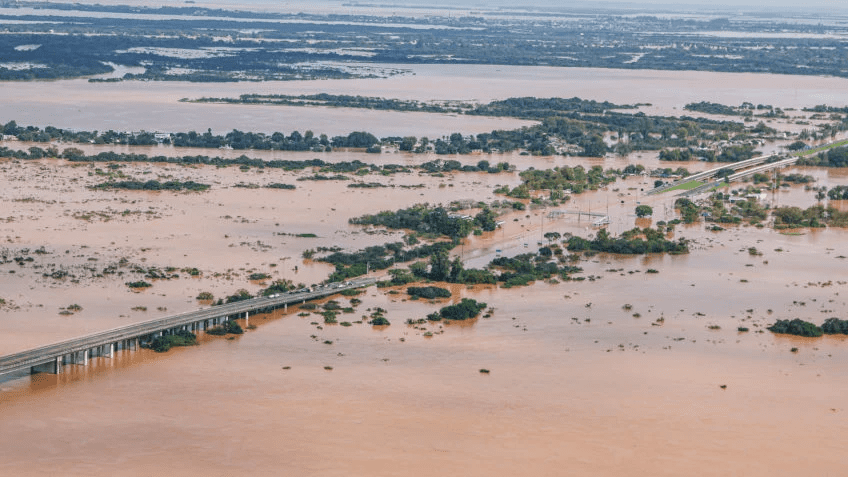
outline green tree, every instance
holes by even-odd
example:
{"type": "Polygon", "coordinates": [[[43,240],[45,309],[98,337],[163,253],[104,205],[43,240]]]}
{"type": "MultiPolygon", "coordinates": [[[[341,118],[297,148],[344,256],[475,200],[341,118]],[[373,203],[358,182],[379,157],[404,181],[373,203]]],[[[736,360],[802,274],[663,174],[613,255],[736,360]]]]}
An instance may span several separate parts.
{"type": "Polygon", "coordinates": [[[399,149],[402,151],[412,151],[417,143],[417,138],[413,136],[408,136],[403,138],[399,145],[399,149]]]}
{"type": "Polygon", "coordinates": [[[487,207],[480,212],[475,216],[474,220],[474,224],[481,227],[484,231],[492,231],[496,229],[497,224],[495,219],[496,215],[492,210],[487,207]]]}
{"type": "Polygon", "coordinates": [[[715,177],[721,179],[725,179],[736,172],[732,169],[730,168],[723,168],[716,172],[715,177]]]}
{"type": "Polygon", "coordinates": [[[284,293],[295,288],[293,282],[287,279],[278,279],[273,282],[270,286],[261,292],[261,295],[266,296],[278,293],[284,293]]]}
{"type": "Polygon", "coordinates": [[[231,295],[226,298],[226,303],[232,303],[245,300],[252,298],[252,295],[248,291],[244,289],[239,289],[235,294],[231,295]]]}
{"type": "Polygon", "coordinates": [[[431,257],[430,262],[430,271],[429,276],[432,280],[441,281],[445,281],[450,277],[451,266],[447,250],[437,250],[431,257]]]}
{"type": "Polygon", "coordinates": [[[591,157],[602,157],[608,150],[607,146],[602,137],[596,134],[585,136],[579,141],[579,145],[583,148],[583,155],[591,157]]]}
{"type": "Polygon", "coordinates": [[[456,257],[451,263],[451,267],[449,277],[449,281],[453,283],[458,283],[464,271],[464,267],[459,257],[456,257]]]}
{"type": "Polygon", "coordinates": [[[16,121],[12,120],[5,124],[3,128],[3,134],[9,135],[13,135],[17,134],[18,128],[16,121]]]}
{"type": "Polygon", "coordinates": [[[409,265],[409,269],[412,274],[417,277],[427,277],[427,265],[422,262],[416,262],[409,265]]]}
{"type": "Polygon", "coordinates": [[[635,209],[636,216],[640,218],[653,215],[652,214],[653,210],[650,206],[644,205],[638,205],[635,209]]]}
{"type": "Polygon", "coordinates": [[[796,141],[791,144],[787,146],[786,146],[788,150],[792,151],[796,151],[801,150],[807,147],[806,143],[802,141],[796,141]]]}
{"type": "Polygon", "coordinates": [[[78,148],[72,147],[70,148],[66,148],[62,153],[62,157],[67,159],[71,159],[71,160],[84,158],[85,156],[84,152],[78,148]]]}

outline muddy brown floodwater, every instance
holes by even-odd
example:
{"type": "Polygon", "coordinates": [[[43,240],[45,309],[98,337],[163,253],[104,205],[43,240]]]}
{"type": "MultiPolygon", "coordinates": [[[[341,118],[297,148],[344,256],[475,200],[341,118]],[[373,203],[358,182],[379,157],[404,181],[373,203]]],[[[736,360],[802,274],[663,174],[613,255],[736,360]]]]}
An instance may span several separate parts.
{"type": "Polygon", "coordinates": [[[213,130],[217,135],[234,129],[266,133],[310,130],[332,136],[364,129],[380,137],[413,135],[433,138],[457,132],[466,134],[516,128],[531,123],[514,119],[451,115],[429,115],[425,113],[251,105],[237,105],[178,102],[181,98],[220,97],[237,97],[241,94],[346,94],[425,101],[454,100],[486,102],[522,96],[580,98],[624,104],[649,103],[643,110],[646,114],[678,115],[687,103],[705,101],[737,106],[744,102],[778,105],[784,108],[801,108],[820,104],[839,105],[848,103],[848,80],[843,78],[737,73],[470,65],[383,65],[387,68],[405,70],[407,74],[380,79],[228,83],[133,82],[90,83],[83,79],[45,82],[7,82],[0,91],[0,115],[4,122],[14,119],[21,125],[51,126],[83,130],[154,131],[173,132],[213,130]]]}
{"type": "MultiPolygon", "coordinates": [[[[579,261],[586,279],[509,289],[448,285],[454,297],[444,300],[409,300],[403,289],[367,289],[353,305],[348,297],[332,297],[355,311],[338,315],[339,324],[324,324],[322,316],[297,307],[249,319],[257,327],[234,339],[201,336],[201,345],[158,354],[145,350],[97,359],[90,367],[67,366],[67,374],[4,377],[0,382],[0,475],[228,476],[233,475],[472,475],[744,475],[748,476],[841,475],[848,461],[841,444],[847,432],[848,346],[845,336],[805,339],[774,335],[764,329],[777,319],[798,317],[816,323],[848,314],[847,233],[841,229],[800,230],[784,235],[768,227],[735,226],[713,233],[700,223],[676,228],[674,236],[693,240],[690,254],[628,257],[601,254],[579,261]],[[493,307],[491,316],[464,323],[405,325],[465,296],[493,307]],[[384,309],[391,326],[377,328],[366,323],[376,307],[384,309]]],[[[518,185],[518,174],[459,173],[441,178],[419,173],[354,177],[389,187],[351,190],[345,181],[297,181],[314,172],[181,166],[143,163],[126,164],[119,171],[134,178],[195,180],[212,186],[201,193],[98,191],[88,187],[106,180],[107,164],[2,160],[0,164],[0,251],[11,257],[0,269],[0,355],[100,330],[206,306],[194,299],[203,290],[220,297],[243,287],[254,294],[264,286],[247,278],[257,272],[308,284],[324,280],[332,267],[302,259],[303,250],[336,246],[351,250],[401,239],[403,234],[349,225],[349,217],[421,203],[468,199],[492,201],[496,185],[518,185]],[[174,267],[180,278],[157,280],[144,292],[133,292],[123,283],[142,278],[132,267],[174,267]],[[296,190],[236,187],[274,182],[296,184],[296,190]],[[182,268],[197,268],[202,275],[191,279],[182,268]],[[102,274],[113,265],[124,275],[102,274]],[[59,314],[74,303],[83,309],[59,314]]],[[[546,231],[587,235],[597,232],[584,217],[530,208],[503,216],[504,228],[472,238],[454,251],[470,266],[482,267],[498,254],[513,255],[534,250],[546,231]]],[[[613,233],[674,218],[673,196],[644,196],[654,179],[632,176],[598,191],[581,194],[556,210],[609,213],[613,233]],[[632,212],[638,203],[654,206],[654,218],[637,221],[632,212]]],[[[519,170],[577,164],[619,168],[631,162],[658,167],[656,153],[601,159],[506,156],[519,170]]],[[[320,158],[411,165],[433,156],[337,152],[320,158]]],[[[767,204],[809,206],[816,202],[813,192],[795,185],[765,197],[767,204]]],[[[817,186],[848,185],[848,175],[841,171],[798,167],[786,170],[815,176],[817,186]]],[[[712,74],[691,74],[695,83],[665,79],[693,99],[712,74]]],[[[247,152],[252,157],[306,159],[317,155],[247,152]]],[[[144,154],[195,154],[167,148],[132,148],[144,154]]],[[[822,88],[829,79],[811,79],[809,89],[822,88]]],[[[480,156],[458,156],[463,163],[476,163],[480,156]]],[[[131,149],[85,146],[86,151],[131,149]]],[[[648,95],[628,100],[663,102],[648,95]]],[[[528,88],[547,88],[544,77],[528,88]]],[[[709,166],[680,163],[694,171],[709,166]]],[[[4,147],[30,146],[6,141],[4,147]]]]}

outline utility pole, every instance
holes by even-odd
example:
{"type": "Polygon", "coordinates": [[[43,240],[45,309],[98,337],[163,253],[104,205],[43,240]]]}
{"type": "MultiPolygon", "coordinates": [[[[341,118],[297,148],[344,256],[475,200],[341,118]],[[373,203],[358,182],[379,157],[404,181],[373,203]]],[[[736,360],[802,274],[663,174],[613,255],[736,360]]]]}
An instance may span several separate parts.
{"type": "Polygon", "coordinates": [[[543,241],[544,235],[544,212],[543,210],[540,214],[540,224],[541,222],[540,229],[540,243],[544,242],[543,241]]]}

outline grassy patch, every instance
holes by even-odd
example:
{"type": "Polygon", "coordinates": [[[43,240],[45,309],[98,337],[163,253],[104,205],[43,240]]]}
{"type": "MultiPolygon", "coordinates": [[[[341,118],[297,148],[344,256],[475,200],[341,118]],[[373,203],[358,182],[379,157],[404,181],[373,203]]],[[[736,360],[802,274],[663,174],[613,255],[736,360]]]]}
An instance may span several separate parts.
{"type": "Polygon", "coordinates": [[[696,180],[692,180],[694,181],[690,181],[680,184],[679,184],[666,190],[666,192],[670,191],[681,190],[689,190],[694,189],[700,186],[705,184],[704,182],[696,180]]]}
{"type": "Polygon", "coordinates": [[[709,188],[709,192],[712,192],[718,190],[718,189],[730,186],[730,183],[728,182],[719,182],[718,184],[710,189],[709,188]]]}
{"type": "Polygon", "coordinates": [[[838,147],[848,144],[848,140],[844,140],[835,143],[806,150],[793,153],[793,155],[799,156],[805,156],[810,155],[838,147]]]}

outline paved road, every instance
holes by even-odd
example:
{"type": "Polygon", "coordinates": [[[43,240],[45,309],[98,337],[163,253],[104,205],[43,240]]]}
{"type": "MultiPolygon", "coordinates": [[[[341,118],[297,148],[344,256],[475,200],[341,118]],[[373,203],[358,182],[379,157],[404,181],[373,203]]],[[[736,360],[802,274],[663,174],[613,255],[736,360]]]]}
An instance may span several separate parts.
{"type": "Polygon", "coordinates": [[[148,336],[159,332],[213,319],[253,312],[264,309],[281,307],[285,305],[299,303],[335,294],[344,290],[369,286],[377,282],[378,278],[362,278],[343,283],[337,283],[298,292],[283,293],[266,297],[261,297],[207,308],[133,324],[80,337],[1,357],[0,358],[0,375],[24,370],[53,361],[58,357],[116,343],[125,340],[148,336]]]}
{"type": "Polygon", "coordinates": [[[757,173],[767,171],[775,168],[786,167],[792,165],[798,161],[801,157],[790,157],[790,158],[762,165],[738,172],[727,177],[726,181],[712,181],[696,188],[685,191],[678,195],[684,197],[688,197],[709,191],[719,186],[724,183],[730,183],[752,176],[757,173]]]}
{"type": "Polygon", "coordinates": [[[765,156],[761,156],[733,163],[724,163],[720,166],[715,168],[693,174],[679,180],[648,191],[646,194],[650,195],[659,193],[667,190],[681,184],[712,177],[719,171],[723,169],[730,169],[735,171],[744,168],[758,165],[777,156],[776,154],[765,156]]]}

